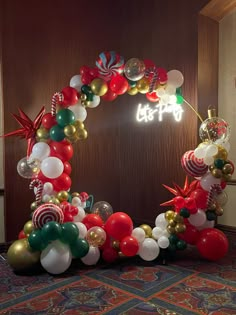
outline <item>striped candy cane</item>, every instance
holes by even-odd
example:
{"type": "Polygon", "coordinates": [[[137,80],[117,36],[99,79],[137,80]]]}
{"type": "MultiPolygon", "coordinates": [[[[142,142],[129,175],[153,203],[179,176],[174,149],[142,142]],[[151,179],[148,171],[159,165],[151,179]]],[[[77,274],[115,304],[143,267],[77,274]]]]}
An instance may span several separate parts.
{"type": "Polygon", "coordinates": [[[157,81],[158,79],[158,71],[156,67],[155,66],[153,67],[146,69],[145,73],[145,77],[150,77],[151,73],[152,74],[154,75],[152,76],[149,88],[149,93],[153,92],[154,89],[157,81]]]}
{"type": "Polygon", "coordinates": [[[210,190],[208,194],[207,203],[207,208],[210,208],[212,206],[215,196],[221,193],[222,193],[222,189],[220,185],[219,184],[215,184],[210,187],[210,190]]]}
{"type": "Polygon", "coordinates": [[[51,115],[54,116],[56,115],[56,109],[58,102],[62,102],[64,99],[64,97],[62,93],[61,92],[58,92],[54,93],[54,94],[52,98],[51,107],[51,115]]]}
{"type": "Polygon", "coordinates": [[[29,188],[32,189],[35,187],[37,188],[36,195],[36,200],[35,198],[36,205],[39,205],[40,204],[42,199],[43,185],[42,181],[39,180],[39,179],[35,179],[30,183],[29,188]]]}

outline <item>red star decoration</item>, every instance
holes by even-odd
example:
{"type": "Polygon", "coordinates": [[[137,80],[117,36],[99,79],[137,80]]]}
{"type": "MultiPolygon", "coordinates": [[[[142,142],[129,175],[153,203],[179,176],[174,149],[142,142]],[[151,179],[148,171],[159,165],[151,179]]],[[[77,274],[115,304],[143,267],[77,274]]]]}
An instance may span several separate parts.
{"type": "Polygon", "coordinates": [[[36,143],[36,133],[40,126],[42,121],[43,116],[45,112],[45,108],[43,106],[42,108],[35,118],[36,119],[32,120],[20,109],[18,109],[19,111],[20,116],[16,115],[17,114],[12,114],[16,121],[20,124],[22,128],[16,130],[11,132],[4,135],[4,137],[13,136],[18,136],[26,139],[28,143],[27,148],[27,157],[29,157],[31,153],[33,145],[36,143]]]}
{"type": "MultiPolygon", "coordinates": [[[[188,177],[186,177],[184,185],[184,187],[182,188],[178,185],[174,183],[173,182],[174,188],[172,188],[164,184],[163,185],[166,189],[176,196],[180,196],[184,198],[189,197],[193,191],[197,188],[198,182],[198,180],[194,180],[191,184],[189,184],[188,177]]],[[[175,205],[175,203],[174,198],[170,200],[161,204],[161,206],[171,206],[175,205]]]]}

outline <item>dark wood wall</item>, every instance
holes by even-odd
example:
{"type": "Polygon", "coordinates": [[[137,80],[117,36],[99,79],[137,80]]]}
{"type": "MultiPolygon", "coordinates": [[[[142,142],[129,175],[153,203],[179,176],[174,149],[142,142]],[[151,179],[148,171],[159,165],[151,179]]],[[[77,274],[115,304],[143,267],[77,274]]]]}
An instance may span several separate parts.
{"type": "MultiPolygon", "coordinates": [[[[183,87],[183,95],[193,106],[197,105],[198,33],[198,12],[209,1],[205,0],[192,1],[186,0],[113,1],[105,0],[96,1],[62,0],[53,1],[3,0],[3,25],[2,29],[3,47],[3,81],[5,133],[19,128],[10,113],[17,113],[18,106],[33,118],[44,104],[49,112],[52,95],[68,85],[71,77],[79,72],[80,65],[94,66],[100,51],[114,50],[123,55],[127,61],[131,57],[153,60],[156,64],[169,70],[178,69],[184,74],[185,80],[183,87]]],[[[158,205],[169,199],[171,195],[162,187],[162,183],[172,185],[173,181],[182,186],[185,176],[180,163],[181,156],[185,151],[195,148],[197,141],[197,117],[185,104],[182,123],[176,123],[171,116],[165,116],[163,122],[155,121],[149,124],[138,124],[135,120],[135,114],[138,102],[146,102],[143,95],[133,96],[125,95],[112,102],[103,102],[95,109],[88,109],[88,117],[85,122],[89,135],[86,141],[76,143],[74,147],[75,151],[72,161],[73,170],[72,177],[72,191],[86,191],[95,196],[95,201],[106,200],[112,205],[115,211],[123,211],[129,214],[133,220],[142,223],[154,224],[157,214],[165,210],[158,205]]],[[[20,177],[16,169],[17,162],[26,155],[26,142],[17,138],[7,138],[5,142],[5,192],[6,240],[15,239],[29,217],[33,194],[28,187],[29,181],[20,177]]]]}

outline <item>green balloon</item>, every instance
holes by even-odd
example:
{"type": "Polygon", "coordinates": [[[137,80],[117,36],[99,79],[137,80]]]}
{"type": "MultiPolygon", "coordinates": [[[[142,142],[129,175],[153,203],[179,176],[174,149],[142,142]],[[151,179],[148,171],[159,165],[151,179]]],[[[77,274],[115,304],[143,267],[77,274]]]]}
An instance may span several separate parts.
{"type": "Polygon", "coordinates": [[[188,209],[186,208],[181,208],[180,211],[180,215],[185,218],[188,218],[190,215],[190,213],[188,209]]]}
{"type": "Polygon", "coordinates": [[[225,164],[225,160],[221,159],[217,159],[214,161],[214,165],[219,169],[222,169],[225,164]]]}
{"type": "Polygon", "coordinates": [[[90,86],[86,85],[84,85],[81,87],[81,91],[87,96],[87,99],[85,100],[92,101],[93,101],[94,97],[94,95],[92,91],[90,86]]]}
{"type": "Polygon", "coordinates": [[[51,222],[47,222],[42,228],[42,231],[41,229],[43,239],[49,242],[52,241],[56,240],[61,238],[62,231],[61,226],[60,224],[54,221],[49,221],[51,222]]]}
{"type": "Polygon", "coordinates": [[[206,216],[208,221],[212,221],[216,220],[217,215],[216,215],[214,211],[207,210],[206,212],[206,216]]]}
{"type": "Polygon", "coordinates": [[[64,128],[66,126],[71,124],[75,121],[75,117],[74,113],[69,109],[68,108],[58,111],[58,113],[56,115],[56,120],[59,126],[64,128]]]}
{"type": "Polygon", "coordinates": [[[48,244],[48,242],[47,242],[43,239],[41,230],[35,230],[31,232],[28,238],[28,240],[29,244],[32,249],[33,250],[40,251],[46,248],[48,244]]]}
{"type": "Polygon", "coordinates": [[[76,241],[79,235],[79,230],[76,224],[72,222],[65,222],[61,227],[62,231],[61,236],[61,241],[65,243],[72,243],[76,241]]]}
{"type": "Polygon", "coordinates": [[[58,125],[54,125],[50,130],[50,138],[54,141],[60,142],[61,141],[65,138],[64,129],[65,128],[63,128],[58,125]]]}
{"type": "Polygon", "coordinates": [[[71,244],[70,245],[71,250],[72,254],[75,258],[80,258],[85,257],[89,250],[89,245],[87,241],[84,239],[77,238],[77,240],[71,244]]]}
{"type": "Polygon", "coordinates": [[[171,245],[175,245],[179,240],[178,236],[176,234],[172,234],[169,236],[169,240],[171,245]]]}
{"type": "Polygon", "coordinates": [[[183,96],[181,95],[176,95],[177,100],[176,101],[177,104],[182,104],[183,102],[183,96]]]}
{"type": "Polygon", "coordinates": [[[187,247],[187,243],[183,240],[179,240],[176,245],[177,249],[182,250],[186,249],[187,247]]]}

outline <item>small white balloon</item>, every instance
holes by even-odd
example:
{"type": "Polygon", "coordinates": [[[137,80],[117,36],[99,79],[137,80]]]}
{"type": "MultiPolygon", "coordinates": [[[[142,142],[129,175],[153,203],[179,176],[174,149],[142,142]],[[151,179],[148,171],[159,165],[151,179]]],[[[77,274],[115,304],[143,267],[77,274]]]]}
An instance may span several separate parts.
{"type": "Polygon", "coordinates": [[[152,237],[157,240],[159,238],[163,235],[163,228],[162,228],[158,226],[157,226],[153,228],[152,231],[152,237]]]}
{"type": "Polygon", "coordinates": [[[218,153],[218,149],[217,145],[211,144],[209,145],[208,145],[205,152],[205,156],[207,157],[211,157],[217,154],[218,153]]]}
{"type": "Polygon", "coordinates": [[[43,160],[41,164],[41,170],[44,176],[48,177],[53,179],[58,177],[63,173],[64,167],[64,166],[62,162],[59,158],[55,157],[48,157],[43,160]]]}
{"type": "Polygon", "coordinates": [[[162,249],[168,248],[168,247],[170,243],[168,237],[164,236],[161,236],[158,240],[158,244],[160,248],[164,248],[162,249]]]}
{"type": "Polygon", "coordinates": [[[53,187],[52,183],[48,182],[46,182],[43,187],[43,193],[48,194],[52,194],[53,192],[53,187]]]}
{"type": "Polygon", "coordinates": [[[189,215],[191,216],[188,219],[188,220],[193,226],[198,227],[203,225],[204,224],[205,224],[207,217],[206,219],[206,215],[205,211],[204,211],[200,209],[199,208],[196,214],[189,215]]]}
{"type": "Polygon", "coordinates": [[[96,265],[96,264],[98,261],[100,257],[100,251],[98,247],[96,247],[90,246],[89,249],[88,253],[82,258],[81,259],[82,262],[86,265],[96,265]]]}
{"type": "Polygon", "coordinates": [[[71,203],[73,206],[77,207],[82,205],[81,199],[78,197],[73,197],[71,203]]]}
{"type": "Polygon", "coordinates": [[[78,207],[78,213],[75,217],[74,215],[74,222],[81,222],[84,218],[86,215],[85,211],[82,207],[78,206],[77,209],[78,207]]]}
{"type": "Polygon", "coordinates": [[[171,71],[167,72],[168,79],[167,84],[170,85],[171,85],[177,88],[183,85],[184,79],[183,74],[178,70],[169,70],[171,71]]]}
{"type": "Polygon", "coordinates": [[[215,221],[213,220],[209,221],[211,220],[206,220],[204,224],[200,226],[195,227],[200,231],[207,228],[213,228],[215,224],[215,221]]]}
{"type": "Polygon", "coordinates": [[[68,108],[74,113],[75,119],[76,120],[80,120],[81,122],[85,121],[85,120],[87,116],[87,112],[85,108],[81,104],[81,102],[80,99],[77,105],[69,106],[68,108]]]}
{"type": "Polygon", "coordinates": [[[52,274],[60,274],[66,271],[69,267],[71,263],[72,259],[72,255],[70,249],[68,245],[63,243],[58,240],[51,242],[41,253],[40,260],[42,267],[48,272],[52,274]]]}
{"type": "Polygon", "coordinates": [[[94,94],[93,99],[87,106],[87,107],[92,108],[93,108],[97,107],[100,103],[100,96],[95,95],[94,94]]]}
{"type": "Polygon", "coordinates": [[[80,92],[81,91],[81,87],[84,85],[82,81],[81,80],[81,75],[74,75],[70,80],[70,84],[69,82],[70,87],[72,87],[76,89],[76,90],[80,92]]]}
{"type": "Polygon", "coordinates": [[[213,164],[214,162],[214,158],[211,156],[205,156],[203,159],[204,163],[209,166],[213,164]]]}
{"type": "Polygon", "coordinates": [[[50,147],[47,143],[43,142],[39,142],[33,145],[32,152],[30,156],[30,159],[33,158],[39,159],[41,161],[50,155],[50,147]]]}
{"type": "Polygon", "coordinates": [[[74,222],[74,224],[76,224],[79,230],[79,238],[84,239],[85,239],[85,238],[87,234],[87,227],[81,222],[74,222]]]}
{"type": "Polygon", "coordinates": [[[45,194],[44,196],[43,194],[42,200],[44,203],[48,203],[51,198],[52,198],[51,195],[45,194]]]}
{"type": "Polygon", "coordinates": [[[136,238],[139,243],[143,242],[144,241],[146,236],[145,233],[144,229],[143,229],[139,227],[135,228],[134,228],[131,234],[134,238],[136,238]]]}
{"type": "Polygon", "coordinates": [[[206,153],[205,150],[205,148],[203,147],[197,147],[194,151],[194,156],[199,159],[204,158],[206,153]]]}
{"type": "Polygon", "coordinates": [[[142,243],[140,243],[138,254],[143,260],[147,261],[151,261],[157,258],[159,254],[160,250],[160,249],[157,243],[154,239],[150,238],[146,238],[142,243]]]}
{"type": "Polygon", "coordinates": [[[213,184],[214,185],[220,185],[221,181],[221,179],[217,178],[215,178],[210,172],[202,176],[200,180],[200,184],[203,189],[207,191],[211,191],[210,190],[213,184]]]}
{"type": "Polygon", "coordinates": [[[165,89],[165,90],[168,95],[172,95],[176,93],[176,87],[172,85],[168,84],[167,85],[165,89]]]}
{"type": "Polygon", "coordinates": [[[167,227],[168,223],[168,222],[165,217],[165,213],[163,213],[159,214],[156,218],[155,222],[155,226],[162,228],[163,230],[167,227]]]}

